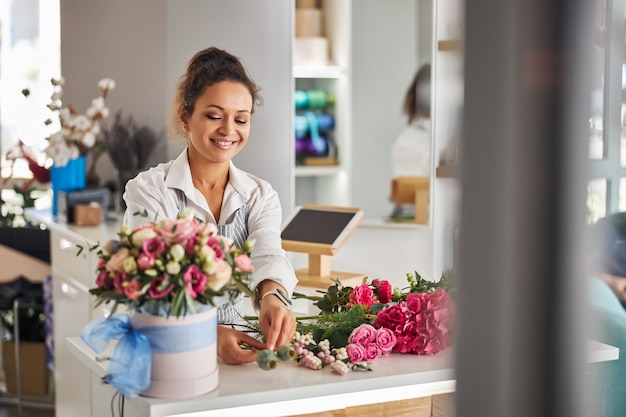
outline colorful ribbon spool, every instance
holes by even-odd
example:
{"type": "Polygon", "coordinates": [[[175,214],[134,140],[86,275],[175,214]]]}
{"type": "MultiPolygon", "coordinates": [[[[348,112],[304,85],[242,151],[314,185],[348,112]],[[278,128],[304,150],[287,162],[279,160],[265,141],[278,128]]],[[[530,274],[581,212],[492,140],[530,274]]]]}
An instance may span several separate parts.
{"type": "Polygon", "coordinates": [[[332,93],[319,89],[311,89],[309,90],[295,90],[294,100],[296,109],[302,109],[319,110],[335,104],[335,97],[332,93]]]}

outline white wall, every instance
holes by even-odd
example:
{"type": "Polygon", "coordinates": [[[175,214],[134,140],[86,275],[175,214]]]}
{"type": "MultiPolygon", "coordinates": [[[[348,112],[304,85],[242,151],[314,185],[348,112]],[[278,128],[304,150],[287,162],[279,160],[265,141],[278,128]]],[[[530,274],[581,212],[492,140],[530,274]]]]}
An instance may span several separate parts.
{"type": "Polygon", "coordinates": [[[359,0],[352,3],[352,75],[353,79],[352,96],[353,107],[352,112],[352,205],[363,208],[367,218],[382,218],[390,215],[393,207],[389,199],[392,174],[391,163],[391,146],[397,135],[407,123],[402,113],[404,95],[418,67],[417,46],[417,0],[380,1],[376,0],[359,0]]]}

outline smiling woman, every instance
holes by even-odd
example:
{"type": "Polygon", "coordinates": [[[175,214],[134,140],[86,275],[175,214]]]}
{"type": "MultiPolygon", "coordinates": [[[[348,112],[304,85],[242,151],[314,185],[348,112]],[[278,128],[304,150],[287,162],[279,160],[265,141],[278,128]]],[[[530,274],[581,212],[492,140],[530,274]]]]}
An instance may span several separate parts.
{"type": "MultiPolygon", "coordinates": [[[[161,164],[141,173],[127,184],[124,196],[127,206],[124,223],[133,227],[141,225],[145,217],[134,215],[139,212],[154,220],[173,218],[185,208],[193,209],[199,221],[215,224],[219,234],[230,239],[239,247],[252,240],[260,250],[251,254],[254,272],[249,285],[255,291],[264,343],[231,327],[218,326],[218,355],[227,363],[234,364],[254,361],[257,355],[254,351],[242,349],[241,344],[260,350],[283,345],[290,341],[296,326],[294,315],[278,297],[263,297],[279,290],[290,296],[297,282],[295,273],[281,246],[280,230],[282,213],[278,195],[270,183],[235,167],[232,160],[247,144],[253,107],[260,102],[257,85],[249,76],[239,59],[225,50],[210,47],[195,54],[188,64],[184,75],[179,80],[172,109],[171,130],[183,134],[187,141],[187,146],[175,160],[161,164]]],[[[243,295],[239,294],[233,301],[218,308],[218,323],[236,323],[242,320],[243,295]]]]}

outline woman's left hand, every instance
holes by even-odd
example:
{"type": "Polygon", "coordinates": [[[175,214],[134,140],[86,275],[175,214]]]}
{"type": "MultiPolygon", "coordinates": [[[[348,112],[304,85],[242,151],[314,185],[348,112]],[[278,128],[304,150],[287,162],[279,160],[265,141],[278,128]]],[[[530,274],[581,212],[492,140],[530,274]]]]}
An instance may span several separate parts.
{"type": "Polygon", "coordinates": [[[259,323],[263,334],[265,338],[267,348],[274,351],[278,347],[289,344],[294,338],[296,327],[296,320],[293,313],[279,298],[274,295],[269,295],[260,303],[259,318],[259,323]]]}

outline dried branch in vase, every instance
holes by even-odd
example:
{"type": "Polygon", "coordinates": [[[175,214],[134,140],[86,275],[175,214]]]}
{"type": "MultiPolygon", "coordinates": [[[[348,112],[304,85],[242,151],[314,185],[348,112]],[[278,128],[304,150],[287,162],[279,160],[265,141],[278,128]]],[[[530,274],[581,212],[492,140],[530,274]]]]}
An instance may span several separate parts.
{"type": "Polygon", "coordinates": [[[145,168],[149,157],[156,145],[158,140],[157,136],[153,130],[146,126],[138,126],[131,115],[124,116],[120,110],[115,115],[112,125],[101,130],[105,139],[108,152],[114,164],[118,171],[132,171],[136,173],[145,168]]]}

